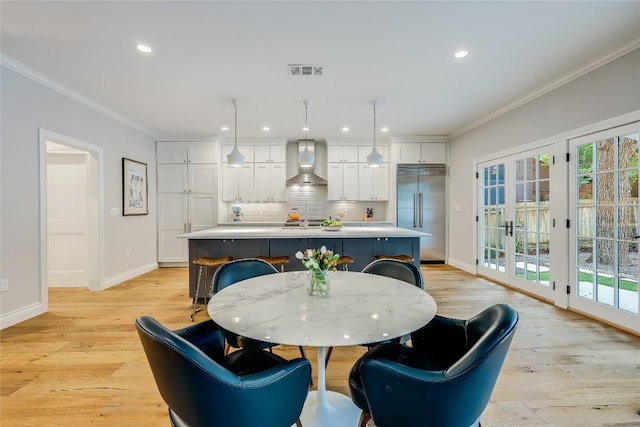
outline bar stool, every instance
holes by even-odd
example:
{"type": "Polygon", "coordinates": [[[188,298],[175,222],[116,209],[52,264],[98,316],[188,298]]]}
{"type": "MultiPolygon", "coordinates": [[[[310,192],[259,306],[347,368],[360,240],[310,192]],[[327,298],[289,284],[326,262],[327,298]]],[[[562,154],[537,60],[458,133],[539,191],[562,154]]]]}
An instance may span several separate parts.
{"type": "MultiPolygon", "coordinates": [[[[208,278],[209,274],[208,273],[223,264],[233,260],[233,257],[228,256],[226,257],[215,258],[207,257],[199,257],[193,260],[193,264],[198,266],[198,275],[195,296],[193,300],[193,310],[190,318],[193,322],[196,313],[204,309],[203,307],[197,310],[199,293],[203,269],[206,269],[205,278],[208,278]]],[[[213,290],[210,284],[209,290],[205,293],[204,302],[205,307],[207,303],[207,297],[211,297],[213,290]]]]}
{"type": "Polygon", "coordinates": [[[338,258],[336,265],[337,266],[342,266],[343,271],[348,271],[348,264],[350,264],[354,262],[353,258],[350,257],[350,256],[342,255],[338,258]]]}
{"type": "Polygon", "coordinates": [[[400,255],[375,255],[374,258],[377,259],[391,259],[404,262],[413,262],[415,259],[411,256],[403,254],[398,254],[400,255]]]}
{"type": "Polygon", "coordinates": [[[290,256],[277,256],[273,257],[263,256],[259,256],[256,258],[267,262],[275,267],[280,269],[281,273],[282,272],[286,271],[284,269],[285,264],[289,263],[290,258],[288,257],[290,256]]]}

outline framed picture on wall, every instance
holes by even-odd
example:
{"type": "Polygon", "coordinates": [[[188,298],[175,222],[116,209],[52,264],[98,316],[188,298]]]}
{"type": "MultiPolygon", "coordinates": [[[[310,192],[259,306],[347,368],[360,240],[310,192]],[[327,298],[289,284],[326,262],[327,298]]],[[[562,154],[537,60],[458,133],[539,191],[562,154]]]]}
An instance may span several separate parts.
{"type": "Polygon", "coordinates": [[[130,159],[122,158],[123,182],[123,216],[136,215],[148,215],[148,191],[147,168],[147,164],[139,162],[130,159]]]}

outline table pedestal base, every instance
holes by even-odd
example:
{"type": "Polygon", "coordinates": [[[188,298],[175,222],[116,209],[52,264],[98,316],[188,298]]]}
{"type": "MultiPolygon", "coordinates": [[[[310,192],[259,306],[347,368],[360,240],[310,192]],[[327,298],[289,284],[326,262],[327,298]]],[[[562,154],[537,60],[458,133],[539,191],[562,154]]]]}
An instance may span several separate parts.
{"type": "Polygon", "coordinates": [[[318,400],[318,392],[310,391],[306,400],[300,418],[304,427],[356,427],[360,416],[361,410],[355,406],[349,397],[343,394],[331,391],[325,391],[325,399],[318,400]]]}

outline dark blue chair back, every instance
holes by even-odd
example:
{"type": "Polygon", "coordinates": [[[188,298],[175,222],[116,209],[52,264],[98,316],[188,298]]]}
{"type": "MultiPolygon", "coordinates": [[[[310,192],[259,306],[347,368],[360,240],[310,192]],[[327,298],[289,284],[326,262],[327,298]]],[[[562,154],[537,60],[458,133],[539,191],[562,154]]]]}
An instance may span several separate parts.
{"type": "Polygon", "coordinates": [[[361,379],[368,411],[378,427],[390,427],[409,425],[425,425],[443,427],[471,426],[477,423],[489,400],[516,329],[518,318],[517,312],[507,304],[495,304],[467,321],[436,316],[429,324],[412,334],[413,349],[394,343],[377,351],[388,353],[383,357],[364,356],[360,368],[361,379]]]}
{"type": "MultiPolygon", "coordinates": [[[[283,362],[266,370],[244,376],[237,375],[222,365],[224,360],[223,351],[224,339],[222,333],[211,320],[173,333],[151,317],[144,316],[135,320],[136,327],[160,394],[168,406],[171,424],[177,427],[254,427],[275,426],[288,427],[296,423],[301,413],[310,382],[310,363],[302,358],[283,362]],[[208,331],[196,331],[204,325],[208,331]],[[204,345],[204,351],[196,345],[204,345]]],[[[245,359],[264,354],[262,350],[240,350],[245,365],[252,365],[245,359]]],[[[258,366],[262,363],[260,357],[254,357],[258,366]]]]}
{"type": "Polygon", "coordinates": [[[372,262],[363,268],[362,272],[365,273],[380,275],[397,279],[414,285],[422,289],[424,289],[423,279],[420,270],[414,264],[391,259],[380,259],[372,262]]]}
{"type": "Polygon", "coordinates": [[[214,293],[237,282],[254,277],[270,274],[279,273],[275,267],[263,260],[252,258],[240,259],[228,262],[219,267],[216,271],[213,278],[213,287],[214,293]]]}

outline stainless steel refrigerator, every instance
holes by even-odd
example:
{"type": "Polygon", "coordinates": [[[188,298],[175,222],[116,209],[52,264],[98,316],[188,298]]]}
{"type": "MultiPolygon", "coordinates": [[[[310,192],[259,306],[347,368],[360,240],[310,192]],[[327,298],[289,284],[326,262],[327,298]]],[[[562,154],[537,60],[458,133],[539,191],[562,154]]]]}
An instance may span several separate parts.
{"type": "Polygon", "coordinates": [[[420,260],[424,262],[435,263],[444,263],[446,247],[446,212],[445,208],[446,198],[445,190],[446,184],[446,164],[398,164],[397,177],[397,223],[399,227],[430,233],[431,237],[421,237],[420,260]]]}

